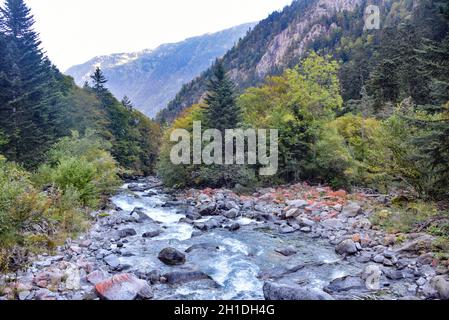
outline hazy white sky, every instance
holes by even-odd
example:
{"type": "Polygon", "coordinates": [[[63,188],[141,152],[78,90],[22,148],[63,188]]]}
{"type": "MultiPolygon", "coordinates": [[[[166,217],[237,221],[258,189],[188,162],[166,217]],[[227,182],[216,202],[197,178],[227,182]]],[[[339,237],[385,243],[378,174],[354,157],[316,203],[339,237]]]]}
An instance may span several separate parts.
{"type": "Polygon", "coordinates": [[[261,20],[273,11],[281,9],[293,0],[26,0],[37,20],[36,29],[40,34],[43,46],[51,60],[63,71],[72,65],[84,62],[95,56],[112,53],[138,51],[147,48],[153,48],[164,43],[180,41],[189,37],[217,31],[243,23],[261,20]]]}

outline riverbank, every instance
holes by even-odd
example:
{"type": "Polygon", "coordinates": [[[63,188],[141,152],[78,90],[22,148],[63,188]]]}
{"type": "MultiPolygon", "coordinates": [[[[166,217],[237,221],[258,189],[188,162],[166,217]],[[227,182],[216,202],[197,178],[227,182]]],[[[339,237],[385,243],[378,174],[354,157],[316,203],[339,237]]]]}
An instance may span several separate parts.
{"type": "Polygon", "coordinates": [[[263,189],[250,196],[239,196],[227,190],[190,190],[182,192],[167,190],[153,177],[125,184],[117,195],[111,198],[110,210],[92,213],[94,221],[90,232],[75,240],[68,239],[63,247],[58,247],[54,256],[41,256],[24,271],[2,277],[0,281],[2,299],[36,300],[155,299],[352,299],[449,299],[448,266],[435,264],[435,257],[430,253],[434,237],[421,233],[391,236],[378,228],[371,222],[373,216],[372,201],[385,201],[362,193],[354,194],[301,184],[273,189],[263,189]]]}

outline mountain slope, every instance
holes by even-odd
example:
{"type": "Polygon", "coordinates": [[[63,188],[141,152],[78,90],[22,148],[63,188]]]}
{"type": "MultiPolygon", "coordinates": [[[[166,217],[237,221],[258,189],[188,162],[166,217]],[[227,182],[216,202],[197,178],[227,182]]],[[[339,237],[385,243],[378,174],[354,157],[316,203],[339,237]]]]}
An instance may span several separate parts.
{"type": "MultiPolygon", "coordinates": [[[[330,54],[342,63],[340,78],[342,85],[342,94],[346,102],[352,99],[359,99],[361,90],[366,83],[376,63],[376,58],[383,54],[380,49],[384,41],[393,38],[387,33],[390,27],[396,28],[401,24],[411,23],[416,27],[416,37],[425,37],[438,40],[439,34],[443,34],[444,25],[437,13],[439,4],[445,2],[434,0],[379,0],[375,1],[359,0],[297,0],[280,12],[275,12],[255,26],[253,30],[223,57],[223,63],[230,77],[235,81],[240,92],[248,87],[258,85],[268,76],[280,74],[285,68],[293,67],[312,49],[322,54],[330,54]],[[365,22],[364,18],[365,8],[373,3],[380,7],[381,15],[381,30],[364,30],[365,22]]],[[[198,102],[204,94],[207,83],[211,75],[210,68],[199,77],[184,86],[177,95],[157,117],[160,122],[171,122],[187,107],[198,102]]]]}
{"type": "Polygon", "coordinates": [[[217,57],[221,57],[225,53],[241,38],[245,36],[248,31],[256,23],[249,23],[211,34],[190,38],[178,43],[162,45],[154,50],[146,50],[135,53],[123,53],[97,57],[81,65],[75,66],[65,72],[74,78],[77,84],[81,85],[89,79],[89,75],[93,72],[96,66],[100,66],[108,81],[107,86],[116,97],[120,98],[126,95],[134,102],[135,106],[148,115],[153,116],[171,100],[184,84],[192,80],[211,65],[217,57]]]}

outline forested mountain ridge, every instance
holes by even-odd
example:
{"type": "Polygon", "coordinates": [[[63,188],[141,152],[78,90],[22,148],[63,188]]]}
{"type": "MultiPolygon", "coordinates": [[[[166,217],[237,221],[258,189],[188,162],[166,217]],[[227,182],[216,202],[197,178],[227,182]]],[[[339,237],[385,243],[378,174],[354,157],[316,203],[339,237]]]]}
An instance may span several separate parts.
{"type": "Polygon", "coordinates": [[[189,82],[213,64],[214,60],[225,53],[256,24],[248,23],[214,33],[190,38],[178,43],[164,44],[153,50],[145,50],[133,53],[122,53],[96,57],[83,64],[71,67],[65,73],[73,77],[78,85],[83,85],[98,65],[109,80],[107,86],[115,96],[120,98],[126,95],[133,100],[138,109],[149,116],[154,116],[172,99],[184,84],[189,82]]]}
{"type": "MultiPolygon", "coordinates": [[[[447,29],[442,12],[444,1],[420,0],[382,0],[371,2],[363,0],[297,0],[280,12],[275,12],[256,26],[252,31],[224,56],[223,61],[224,66],[232,80],[236,82],[240,92],[248,87],[260,84],[266,76],[277,75],[287,68],[296,65],[310,49],[323,53],[329,53],[341,62],[342,66],[339,76],[342,83],[342,93],[346,106],[348,101],[359,98],[363,84],[369,86],[371,75],[380,65],[389,44],[396,42],[399,37],[404,45],[416,47],[417,43],[411,41],[425,37],[437,41],[441,40],[447,29]],[[379,5],[381,13],[381,30],[364,30],[365,22],[365,10],[368,4],[379,5]]],[[[204,93],[206,85],[211,76],[211,68],[193,81],[185,85],[178,94],[158,116],[160,122],[173,121],[181,111],[200,100],[204,93]]],[[[372,92],[372,88],[366,88],[372,92]]]]}

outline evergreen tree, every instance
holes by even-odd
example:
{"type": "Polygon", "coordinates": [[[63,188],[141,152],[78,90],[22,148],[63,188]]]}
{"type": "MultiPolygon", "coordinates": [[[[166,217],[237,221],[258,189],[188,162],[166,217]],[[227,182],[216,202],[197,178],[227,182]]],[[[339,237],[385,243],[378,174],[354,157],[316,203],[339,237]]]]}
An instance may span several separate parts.
{"type": "Polygon", "coordinates": [[[131,100],[125,95],[122,99],[121,104],[122,102],[122,104],[127,110],[132,111],[133,109],[133,104],[131,100]]]}
{"type": "Polygon", "coordinates": [[[104,94],[107,90],[104,85],[105,83],[106,85],[107,81],[103,73],[99,67],[97,67],[94,73],[94,74],[91,75],[91,77],[93,84],[92,88],[96,93],[98,95],[104,94]]]}
{"type": "Polygon", "coordinates": [[[35,166],[43,157],[46,151],[63,130],[58,126],[61,115],[59,109],[61,105],[60,94],[55,79],[55,70],[40,48],[41,43],[37,34],[33,29],[34,20],[28,8],[23,0],[6,0],[3,8],[0,9],[1,15],[1,29],[6,45],[9,64],[3,71],[3,81],[9,83],[6,93],[7,97],[3,97],[1,125],[7,136],[8,143],[1,147],[0,152],[4,153],[10,160],[21,162],[28,167],[35,166]]]}
{"type": "Polygon", "coordinates": [[[205,111],[205,126],[208,128],[219,129],[223,134],[226,129],[230,129],[238,127],[241,121],[241,112],[236,103],[233,83],[227,76],[221,60],[215,64],[212,80],[211,78],[205,100],[208,107],[205,111]]]}

